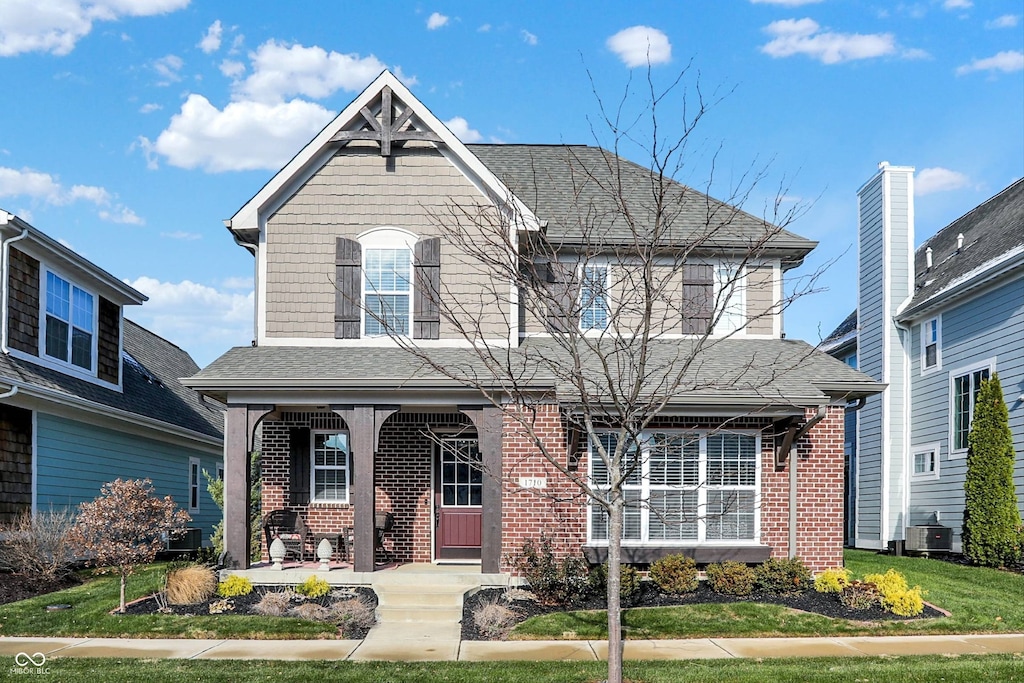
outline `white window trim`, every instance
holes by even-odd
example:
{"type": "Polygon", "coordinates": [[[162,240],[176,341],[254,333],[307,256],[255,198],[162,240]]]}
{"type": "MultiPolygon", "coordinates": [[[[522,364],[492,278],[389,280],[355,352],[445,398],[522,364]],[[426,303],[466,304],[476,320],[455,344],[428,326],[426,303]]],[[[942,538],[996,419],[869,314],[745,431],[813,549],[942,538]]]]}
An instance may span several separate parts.
{"type": "Polygon", "coordinates": [[[577,325],[580,332],[598,334],[607,331],[611,326],[611,264],[603,262],[580,263],[577,269],[577,281],[580,283],[577,304],[580,312],[580,316],[577,325]],[[603,269],[605,273],[604,299],[606,323],[604,327],[583,327],[583,292],[584,274],[586,268],[603,269]]]}
{"type": "Polygon", "coordinates": [[[911,456],[909,466],[909,470],[911,475],[911,479],[915,481],[927,481],[940,479],[940,471],[941,444],[936,442],[913,447],[911,450],[911,456]],[[934,467],[933,471],[920,473],[915,472],[915,459],[918,454],[934,453],[934,467]]]}
{"type": "MultiPolygon", "coordinates": [[[[968,448],[955,448],[955,379],[987,368],[989,372],[989,377],[995,374],[997,357],[993,356],[975,363],[958,367],[948,371],[948,398],[947,409],[949,460],[966,458],[968,448]]],[[[972,405],[971,416],[973,423],[973,407],[972,405]]]]}
{"type": "MultiPolygon", "coordinates": [[[[60,271],[48,265],[42,264],[39,271],[39,322],[38,359],[53,367],[58,368],[67,374],[72,374],[95,381],[97,379],[99,328],[98,322],[100,297],[92,290],[79,284],[73,279],[66,276],[60,271]],[[72,303],[71,315],[73,319],[73,289],[77,288],[92,297],[93,302],[92,321],[92,331],[91,368],[84,368],[71,362],[71,353],[69,340],[69,358],[65,361],[50,355],[46,353],[46,327],[48,287],[47,280],[48,272],[68,283],[71,289],[72,303]]],[[[73,328],[72,322],[68,320],[69,330],[73,328]]]]}
{"type": "Polygon", "coordinates": [[[408,337],[412,338],[413,328],[415,285],[415,277],[414,250],[418,237],[414,233],[392,226],[382,226],[360,234],[357,238],[361,248],[360,287],[360,338],[369,339],[377,339],[389,337],[388,333],[372,335],[366,334],[367,313],[366,308],[366,298],[368,293],[375,293],[367,290],[366,283],[366,255],[369,250],[384,249],[408,249],[410,262],[409,277],[410,286],[408,294],[409,298],[409,308],[407,325],[408,337]]]}
{"type": "Polygon", "coordinates": [[[920,324],[920,375],[925,376],[941,370],[942,366],[942,316],[940,314],[932,318],[926,320],[920,324]],[[927,333],[927,329],[929,325],[933,320],[936,324],[936,362],[934,366],[926,367],[926,350],[928,337],[927,333]]]}
{"type": "Polygon", "coordinates": [[[201,476],[201,462],[200,458],[194,457],[189,457],[188,462],[188,513],[199,513],[201,505],[201,486],[200,482],[201,476]],[[193,491],[194,493],[195,505],[193,505],[193,491]]]}
{"type": "Polygon", "coordinates": [[[352,468],[351,437],[348,430],[317,429],[311,430],[310,441],[310,474],[309,503],[317,505],[350,505],[352,494],[352,468]],[[334,435],[346,434],[347,451],[344,466],[317,467],[315,458],[316,438],[318,434],[334,435]],[[346,483],[344,499],[322,499],[316,497],[316,474],[317,470],[344,470],[346,483]]]}
{"type": "MultiPolygon", "coordinates": [[[[641,540],[622,538],[622,545],[631,547],[662,546],[692,547],[697,545],[730,547],[751,545],[756,546],[761,544],[762,468],[762,449],[761,432],[752,430],[699,430],[677,429],[648,429],[642,433],[641,460],[642,473],[640,486],[623,484],[623,490],[640,490],[641,506],[641,540]],[[700,453],[698,461],[698,484],[693,487],[682,487],[681,490],[693,490],[698,493],[697,512],[697,538],[680,540],[672,539],[649,539],[650,512],[645,501],[649,501],[651,488],[649,475],[650,457],[644,454],[645,449],[649,448],[650,436],[655,433],[664,434],[689,434],[698,435],[700,440],[700,453]],[[712,485],[707,484],[707,437],[722,432],[752,436],[755,440],[755,483],[751,486],[712,485]],[[707,539],[707,492],[720,490],[754,490],[754,527],[752,539],[707,539]]],[[[587,507],[586,545],[597,547],[607,546],[607,540],[593,538],[593,501],[587,507]]],[[[588,443],[588,458],[587,481],[591,481],[594,456],[588,443]]]]}
{"type": "Polygon", "coordinates": [[[748,324],[746,295],[747,283],[747,270],[745,265],[729,261],[721,260],[713,263],[713,297],[715,305],[714,314],[717,320],[713,333],[717,336],[733,335],[744,335],[748,324]],[[721,280],[720,271],[725,268],[736,269],[736,276],[730,276],[732,290],[726,298],[725,294],[725,284],[721,280]],[[731,319],[731,314],[726,312],[726,308],[736,311],[739,321],[735,327],[727,324],[731,319]]]}

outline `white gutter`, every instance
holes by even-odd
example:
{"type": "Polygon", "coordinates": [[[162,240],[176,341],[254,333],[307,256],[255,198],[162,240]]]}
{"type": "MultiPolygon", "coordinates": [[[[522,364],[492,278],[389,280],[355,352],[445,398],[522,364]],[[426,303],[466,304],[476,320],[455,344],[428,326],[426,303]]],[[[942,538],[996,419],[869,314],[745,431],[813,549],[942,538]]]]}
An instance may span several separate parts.
{"type": "MultiPolygon", "coordinates": [[[[24,228],[21,233],[4,241],[2,247],[2,267],[0,271],[3,281],[0,287],[0,296],[2,300],[0,304],[0,350],[5,355],[9,355],[8,340],[8,326],[7,322],[8,316],[9,274],[9,244],[26,238],[29,234],[28,228],[24,228]]],[[[3,211],[0,215],[0,225],[7,225],[14,216],[3,211]]]]}
{"type": "Polygon", "coordinates": [[[11,389],[8,391],[0,395],[0,400],[4,400],[12,397],[16,395],[19,391],[19,387],[16,385],[11,385],[11,389]]]}

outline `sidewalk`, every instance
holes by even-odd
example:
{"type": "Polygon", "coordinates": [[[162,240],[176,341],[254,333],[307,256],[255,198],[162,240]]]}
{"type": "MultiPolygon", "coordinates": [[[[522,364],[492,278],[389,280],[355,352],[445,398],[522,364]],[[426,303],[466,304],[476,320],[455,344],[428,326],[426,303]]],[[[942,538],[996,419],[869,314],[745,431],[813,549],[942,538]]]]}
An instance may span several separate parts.
{"type": "MultiPolygon", "coordinates": [[[[440,661],[499,661],[532,660],[544,661],[601,660],[606,659],[607,643],[603,641],[460,641],[455,637],[424,643],[414,641],[394,642],[390,652],[359,653],[365,641],[351,640],[222,640],[0,637],[0,657],[14,657],[20,653],[31,655],[42,652],[47,659],[63,657],[90,657],[208,659],[329,660],[440,661]]],[[[940,655],[1024,653],[1024,634],[911,636],[819,638],[722,638],[679,640],[638,640],[625,642],[625,658],[637,660],[675,660],[698,659],[901,655],[940,655]]]]}

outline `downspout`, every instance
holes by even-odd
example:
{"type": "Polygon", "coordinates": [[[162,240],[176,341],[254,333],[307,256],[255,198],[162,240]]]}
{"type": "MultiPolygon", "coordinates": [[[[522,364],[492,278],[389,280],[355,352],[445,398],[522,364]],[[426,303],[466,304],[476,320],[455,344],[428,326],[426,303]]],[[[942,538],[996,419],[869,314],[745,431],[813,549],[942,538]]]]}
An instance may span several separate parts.
{"type": "MultiPolygon", "coordinates": [[[[21,233],[4,241],[2,248],[2,269],[0,269],[0,276],[2,276],[2,284],[0,284],[0,328],[0,350],[5,355],[9,355],[8,340],[8,320],[9,274],[9,244],[26,238],[29,233],[28,228],[24,228],[21,233]]],[[[0,219],[0,225],[8,225],[13,215],[4,212],[0,219]]]]}
{"type": "Polygon", "coordinates": [[[0,400],[4,400],[15,396],[19,391],[19,387],[16,385],[12,385],[10,389],[6,392],[0,395],[0,400]]]}
{"type": "MultiPolygon", "coordinates": [[[[232,229],[231,220],[225,220],[224,223],[231,233],[235,243],[250,251],[254,257],[254,292],[258,297],[259,287],[259,269],[258,246],[241,241],[236,233],[232,229]]],[[[254,298],[253,325],[253,346],[256,346],[256,340],[258,336],[258,306],[254,298]]]]}
{"type": "Polygon", "coordinates": [[[789,458],[789,496],[788,555],[790,559],[797,557],[797,465],[797,455],[791,451],[792,445],[806,434],[827,415],[828,405],[823,403],[816,414],[794,433],[792,428],[786,437],[783,447],[787,449],[787,454],[789,458]]]}
{"type": "MultiPolygon", "coordinates": [[[[911,393],[911,358],[908,350],[912,340],[911,328],[899,322],[894,315],[893,320],[894,325],[902,334],[901,344],[903,356],[903,398],[901,407],[902,419],[902,457],[901,496],[903,525],[899,528],[894,530],[894,536],[898,534],[905,544],[906,538],[905,530],[909,523],[910,491],[910,444],[910,414],[912,398],[911,393]]],[[[896,549],[899,550],[899,544],[895,543],[896,549]]],[[[904,302],[902,308],[909,302],[904,302]]]]}

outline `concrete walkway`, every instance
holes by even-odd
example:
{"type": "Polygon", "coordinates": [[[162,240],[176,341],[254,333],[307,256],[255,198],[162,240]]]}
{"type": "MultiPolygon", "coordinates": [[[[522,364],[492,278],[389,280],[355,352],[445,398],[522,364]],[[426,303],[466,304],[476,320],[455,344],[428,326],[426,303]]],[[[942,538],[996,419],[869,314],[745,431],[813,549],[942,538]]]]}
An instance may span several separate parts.
{"type": "MultiPolygon", "coordinates": [[[[21,653],[32,655],[43,653],[47,659],[63,657],[90,657],[269,660],[498,661],[533,660],[541,661],[602,660],[606,658],[606,641],[460,641],[457,634],[437,638],[431,643],[424,643],[422,637],[375,644],[371,641],[335,640],[218,640],[0,637],[0,657],[14,657],[21,653]]],[[[648,660],[905,655],[960,655],[965,654],[1024,653],[1024,634],[992,635],[918,636],[816,638],[722,638],[679,640],[628,640],[624,650],[627,659],[648,660]]]]}

